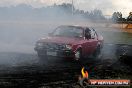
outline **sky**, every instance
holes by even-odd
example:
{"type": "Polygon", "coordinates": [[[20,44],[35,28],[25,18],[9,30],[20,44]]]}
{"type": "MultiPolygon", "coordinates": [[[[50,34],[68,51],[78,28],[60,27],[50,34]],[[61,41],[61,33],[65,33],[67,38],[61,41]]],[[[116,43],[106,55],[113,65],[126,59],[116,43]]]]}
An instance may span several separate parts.
{"type": "MultiPolygon", "coordinates": [[[[111,16],[113,12],[118,11],[123,13],[123,16],[127,16],[128,15],[131,10],[132,12],[132,0],[73,0],[74,1],[74,5],[77,9],[86,10],[84,11],[89,11],[95,9],[99,9],[103,11],[103,14],[109,17],[110,14],[111,16]]],[[[57,4],[61,4],[65,2],[66,3],[71,3],[72,0],[4,0],[0,0],[0,6],[13,6],[11,5],[15,6],[21,4],[27,4],[32,6],[36,8],[43,7],[47,6],[52,5],[55,3],[57,4]]]]}

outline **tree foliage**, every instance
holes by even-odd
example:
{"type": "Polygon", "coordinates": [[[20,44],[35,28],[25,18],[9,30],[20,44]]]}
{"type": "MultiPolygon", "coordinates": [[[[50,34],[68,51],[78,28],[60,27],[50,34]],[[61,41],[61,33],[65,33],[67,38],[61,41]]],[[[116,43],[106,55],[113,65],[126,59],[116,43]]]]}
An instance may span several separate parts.
{"type": "Polygon", "coordinates": [[[76,9],[72,4],[64,3],[60,5],[53,4],[55,5],[51,6],[44,7],[38,8],[34,8],[30,6],[23,4],[17,6],[5,7],[0,7],[0,17],[1,21],[3,19],[5,20],[6,19],[10,20],[9,19],[14,20],[23,19],[32,20],[36,19],[34,20],[47,20],[52,19],[50,20],[57,19],[69,19],[73,18],[78,19],[84,19],[89,20],[87,19],[96,20],[101,20],[106,18],[103,15],[101,10],[96,9],[92,11],[86,11],[86,12],[83,10],[76,9]]]}

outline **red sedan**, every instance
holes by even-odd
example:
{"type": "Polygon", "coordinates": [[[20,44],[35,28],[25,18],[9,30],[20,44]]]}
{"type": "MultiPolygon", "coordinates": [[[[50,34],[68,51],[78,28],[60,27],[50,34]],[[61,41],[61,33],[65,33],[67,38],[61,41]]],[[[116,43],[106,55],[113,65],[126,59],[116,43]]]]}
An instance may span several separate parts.
{"type": "Polygon", "coordinates": [[[48,37],[38,40],[35,47],[35,51],[37,51],[39,57],[44,59],[45,56],[49,56],[62,57],[67,58],[65,57],[71,58],[77,60],[79,60],[86,56],[88,56],[92,55],[96,57],[98,57],[101,49],[103,45],[103,37],[97,33],[94,29],[90,27],[74,26],[59,26],[51,33],[50,33],[48,37]]]}

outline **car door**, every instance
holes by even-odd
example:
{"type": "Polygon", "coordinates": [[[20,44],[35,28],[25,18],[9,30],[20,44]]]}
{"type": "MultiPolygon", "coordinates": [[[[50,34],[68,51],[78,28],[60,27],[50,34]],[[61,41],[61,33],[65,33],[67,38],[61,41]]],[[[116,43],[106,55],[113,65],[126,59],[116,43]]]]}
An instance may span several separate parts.
{"type": "Polygon", "coordinates": [[[92,28],[90,28],[91,32],[91,37],[90,42],[91,40],[90,44],[91,42],[91,48],[90,46],[91,50],[90,48],[90,53],[93,53],[97,47],[98,41],[98,39],[96,31],[92,28]]]}
{"type": "Polygon", "coordinates": [[[91,45],[92,47],[91,43],[92,45],[91,40],[91,32],[89,28],[85,28],[84,31],[84,38],[82,42],[82,50],[84,55],[86,55],[90,54],[91,50],[91,45]],[[89,33],[88,34],[88,35],[85,34],[89,33]]]}
{"type": "MultiPolygon", "coordinates": [[[[85,55],[89,55],[89,54],[93,53],[94,49],[95,50],[97,42],[96,32],[91,28],[86,28],[85,30],[89,30],[90,36],[89,38],[86,38],[86,35],[83,41],[83,51],[85,55]]],[[[86,32],[87,31],[85,31],[85,32],[86,32]]],[[[85,33],[84,34],[85,36],[85,33]]]]}

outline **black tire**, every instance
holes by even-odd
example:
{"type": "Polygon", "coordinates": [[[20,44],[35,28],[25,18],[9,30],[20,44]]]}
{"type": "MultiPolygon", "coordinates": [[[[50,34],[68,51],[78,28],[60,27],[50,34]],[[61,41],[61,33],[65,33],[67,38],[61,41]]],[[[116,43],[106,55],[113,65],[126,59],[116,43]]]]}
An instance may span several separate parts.
{"type": "Polygon", "coordinates": [[[46,61],[47,59],[47,55],[42,55],[38,53],[39,62],[40,61],[46,61]]]}
{"type": "Polygon", "coordinates": [[[93,54],[93,57],[96,59],[100,58],[101,54],[101,49],[102,49],[100,45],[99,44],[93,54]]]}

